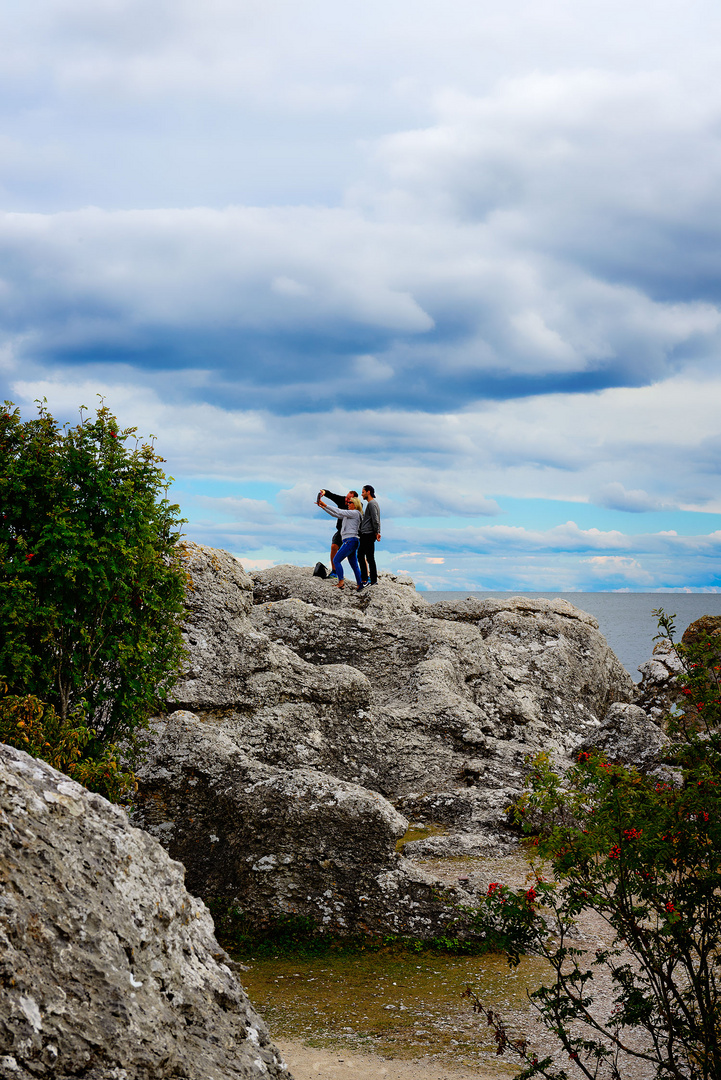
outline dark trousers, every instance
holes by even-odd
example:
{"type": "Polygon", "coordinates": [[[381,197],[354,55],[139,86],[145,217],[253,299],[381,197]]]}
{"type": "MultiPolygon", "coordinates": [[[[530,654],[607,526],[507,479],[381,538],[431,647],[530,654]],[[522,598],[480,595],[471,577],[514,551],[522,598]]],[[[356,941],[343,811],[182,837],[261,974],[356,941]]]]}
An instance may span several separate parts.
{"type": "Polygon", "coordinates": [[[361,533],[358,557],[362,579],[365,581],[370,580],[374,585],[377,581],[377,572],[374,552],[375,546],[375,534],[371,533],[361,533]]]}

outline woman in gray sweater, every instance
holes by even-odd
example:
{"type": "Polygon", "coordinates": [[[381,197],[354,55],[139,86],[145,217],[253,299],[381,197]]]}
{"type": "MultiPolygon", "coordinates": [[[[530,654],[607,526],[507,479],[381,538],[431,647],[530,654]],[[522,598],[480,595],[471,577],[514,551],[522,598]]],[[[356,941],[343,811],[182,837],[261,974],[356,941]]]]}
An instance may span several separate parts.
{"type": "Polygon", "coordinates": [[[334,586],[343,589],[345,585],[342,565],[342,561],[347,559],[356,579],[358,592],[362,591],[362,580],[357,558],[357,554],[359,543],[359,534],[362,517],[362,501],[356,496],[346,495],[346,510],[335,507],[331,508],[324,504],[321,497],[326,492],[322,490],[316,504],[331,516],[341,521],[341,545],[333,559],[333,568],[337,575],[338,581],[334,586]]]}

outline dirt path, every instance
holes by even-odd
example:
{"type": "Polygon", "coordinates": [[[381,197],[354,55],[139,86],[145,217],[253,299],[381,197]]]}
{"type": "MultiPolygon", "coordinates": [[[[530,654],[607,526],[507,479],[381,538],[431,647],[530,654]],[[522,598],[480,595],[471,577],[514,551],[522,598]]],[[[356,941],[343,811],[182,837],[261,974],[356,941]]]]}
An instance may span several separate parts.
{"type": "Polygon", "coordinates": [[[479,1071],[477,1066],[462,1066],[452,1068],[431,1059],[407,1060],[389,1060],[379,1055],[312,1048],[297,1042],[279,1040],[277,1044],[281,1050],[295,1080],[470,1080],[475,1077],[484,1080],[495,1080],[512,1076],[515,1070],[506,1065],[479,1071]]]}

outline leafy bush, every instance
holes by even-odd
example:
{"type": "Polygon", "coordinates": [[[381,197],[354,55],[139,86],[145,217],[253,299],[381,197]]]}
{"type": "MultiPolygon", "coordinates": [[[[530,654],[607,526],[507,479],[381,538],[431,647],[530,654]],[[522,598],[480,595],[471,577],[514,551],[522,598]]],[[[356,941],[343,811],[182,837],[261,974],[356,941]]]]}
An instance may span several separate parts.
{"type": "MultiPolygon", "coordinates": [[[[530,995],[543,1023],[560,1041],[571,1062],[590,1078],[603,1073],[617,1078],[630,1061],[646,1062],[659,1078],[721,1078],[721,731],[718,638],[701,637],[691,644],[674,646],[682,663],[680,687],[683,704],[668,720],[670,743],[665,765],[653,776],[607,761],[599,754],[580,753],[574,766],[564,775],[554,770],[545,754],[536,757],[529,789],[515,810],[519,822],[544,821],[543,832],[529,837],[535,880],[530,888],[517,891],[495,882],[473,920],[489,941],[504,949],[512,965],[525,952],[546,957],[554,979],[530,995]],[[612,931],[610,943],[590,954],[574,944],[574,926],[584,910],[599,913],[612,931]],[[612,1011],[604,1017],[594,1001],[594,976],[602,967],[609,972],[614,990],[612,1011]]],[[[561,1080],[567,1073],[533,1052],[525,1038],[511,1039],[500,1017],[471,994],[475,1008],[485,1012],[501,1050],[514,1049],[524,1062],[523,1078],[539,1074],[561,1080]]],[[[674,622],[660,611],[660,635],[673,641],[674,622]]],[[[531,835],[537,826],[524,825],[531,835]]]]}
{"type": "Polygon", "coordinates": [[[18,410],[7,401],[0,418],[0,671],[12,699],[31,695],[48,704],[43,721],[54,731],[55,716],[66,739],[76,730],[86,758],[100,760],[119,743],[127,755],[137,748],[136,732],[163,703],[181,667],[184,654],[180,630],[186,577],[181,564],[179,508],[167,500],[168,481],[152,444],[135,439],[135,428],[119,430],[117,421],[103,404],[92,419],[83,413],[77,426],[61,428],[41,403],[37,418],[23,423],[18,410]]]}
{"type": "Polygon", "coordinates": [[[63,721],[51,706],[46,705],[33,695],[18,697],[7,695],[5,687],[0,687],[0,741],[25,751],[32,756],[41,759],[86,787],[103,795],[111,801],[120,801],[134,789],[134,778],[131,772],[123,770],[119,764],[116,746],[103,746],[97,757],[86,757],[89,747],[95,744],[95,732],[87,726],[81,709],[63,721]]]}

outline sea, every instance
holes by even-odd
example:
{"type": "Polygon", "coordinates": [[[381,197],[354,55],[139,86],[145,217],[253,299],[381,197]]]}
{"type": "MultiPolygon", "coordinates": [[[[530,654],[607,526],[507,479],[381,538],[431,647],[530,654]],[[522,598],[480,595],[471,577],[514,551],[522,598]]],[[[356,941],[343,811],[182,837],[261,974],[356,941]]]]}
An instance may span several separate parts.
{"type": "Polygon", "coordinates": [[[638,666],[651,657],[654,643],[653,639],[658,630],[653,611],[661,608],[669,615],[674,615],[678,639],[689,624],[704,615],[721,615],[721,593],[666,593],[568,592],[529,592],[517,593],[480,591],[476,592],[444,591],[425,591],[421,594],[429,602],[470,597],[503,599],[513,595],[549,599],[561,598],[594,616],[610,646],[636,682],[640,681],[638,666]]]}

